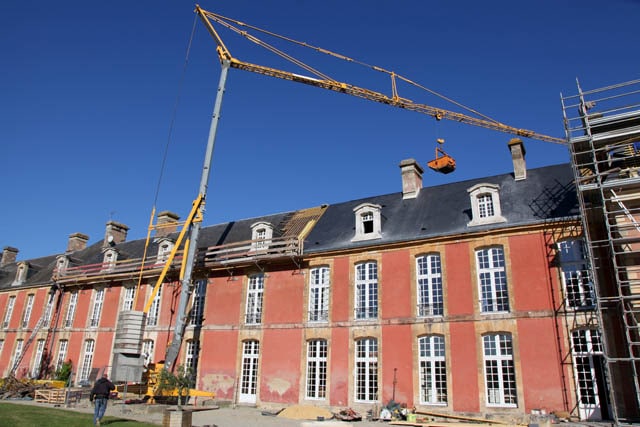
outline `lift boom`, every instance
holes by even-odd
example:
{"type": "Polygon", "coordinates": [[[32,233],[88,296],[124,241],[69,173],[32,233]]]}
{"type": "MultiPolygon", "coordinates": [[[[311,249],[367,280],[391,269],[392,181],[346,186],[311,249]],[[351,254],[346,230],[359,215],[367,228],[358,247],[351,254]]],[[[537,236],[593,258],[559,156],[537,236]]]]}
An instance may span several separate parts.
{"type": "MultiPolygon", "coordinates": [[[[541,134],[530,130],[513,127],[493,120],[483,119],[415,102],[398,96],[395,82],[397,78],[413,84],[413,82],[391,72],[393,95],[389,96],[382,93],[331,79],[311,67],[273,47],[225,22],[219,15],[202,9],[197,4],[196,11],[217,44],[217,52],[221,62],[228,62],[230,67],[281,79],[309,85],[389,105],[395,107],[418,112],[432,117],[438,120],[445,119],[542,141],[560,144],[567,144],[564,139],[541,134]],[[292,62],[315,74],[321,78],[316,78],[242,61],[233,57],[214,27],[212,21],[219,23],[292,62]]],[[[350,60],[343,56],[317,47],[316,50],[344,59],[350,60]]],[[[386,71],[379,67],[373,67],[378,71],[386,71]]],[[[308,46],[305,42],[300,44],[308,46]]]]}

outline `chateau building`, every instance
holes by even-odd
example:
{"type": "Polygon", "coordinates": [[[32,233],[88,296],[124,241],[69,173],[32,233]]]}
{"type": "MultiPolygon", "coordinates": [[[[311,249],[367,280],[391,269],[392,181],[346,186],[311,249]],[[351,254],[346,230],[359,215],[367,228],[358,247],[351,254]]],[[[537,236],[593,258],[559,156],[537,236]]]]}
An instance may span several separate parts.
{"type": "MultiPolygon", "coordinates": [[[[537,411],[566,411],[585,419],[610,418],[594,289],[584,242],[573,171],[569,163],[527,170],[521,140],[510,141],[514,172],[430,187],[422,185],[422,168],[411,158],[400,163],[400,192],[203,227],[200,234],[186,330],[177,362],[195,369],[198,389],[215,391],[218,399],[266,407],[303,403],[329,407],[350,407],[363,412],[392,400],[422,409],[500,417],[519,416],[537,411]]],[[[73,385],[86,385],[103,371],[112,372],[116,350],[114,342],[120,313],[133,310],[145,311],[140,352],[146,363],[162,361],[174,331],[181,284],[177,275],[181,259],[175,259],[155,296],[151,293],[174,245],[180,219],[170,211],[160,213],[154,239],[127,241],[128,226],[111,221],[106,225],[105,238],[89,245],[89,237],[78,232],[69,236],[66,251],[37,259],[17,260],[18,249],[4,248],[0,269],[0,374],[44,378],[69,359],[74,367],[73,385]]]]}

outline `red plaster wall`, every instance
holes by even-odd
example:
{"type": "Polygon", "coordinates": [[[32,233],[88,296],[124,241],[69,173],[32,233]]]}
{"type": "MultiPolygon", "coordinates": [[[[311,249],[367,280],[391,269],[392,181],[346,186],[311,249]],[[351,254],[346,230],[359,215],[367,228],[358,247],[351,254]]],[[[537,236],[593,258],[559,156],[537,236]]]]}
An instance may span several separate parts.
{"type": "Polygon", "coordinates": [[[264,333],[262,343],[260,377],[260,401],[265,402],[285,403],[298,401],[300,379],[302,331],[301,329],[266,329],[264,333]]]}
{"type": "Polygon", "coordinates": [[[451,316],[469,314],[473,314],[477,304],[474,299],[473,286],[475,286],[471,277],[471,266],[476,261],[469,258],[469,247],[467,243],[455,243],[446,246],[445,250],[444,281],[444,286],[447,291],[445,300],[446,310],[445,314],[451,316]]]}
{"type": "Polygon", "coordinates": [[[237,280],[229,280],[227,276],[211,279],[207,289],[205,308],[205,322],[208,324],[225,325],[238,323],[241,310],[245,309],[242,303],[242,292],[243,282],[242,277],[238,277],[237,280]]]}
{"type": "Polygon", "coordinates": [[[523,384],[517,387],[524,391],[524,410],[528,413],[533,409],[545,409],[549,412],[556,410],[567,410],[564,406],[562,393],[563,389],[562,380],[561,363],[556,343],[554,320],[550,318],[540,319],[518,319],[518,333],[519,353],[521,361],[523,384]]]}
{"type": "Polygon", "coordinates": [[[395,325],[393,326],[384,326],[382,330],[382,350],[381,395],[380,397],[382,402],[388,402],[394,395],[394,369],[398,369],[395,372],[396,381],[395,388],[395,401],[405,403],[410,407],[414,405],[413,398],[413,375],[414,377],[412,346],[413,334],[410,326],[402,325],[395,325]]]}
{"type": "Polygon", "coordinates": [[[381,293],[381,316],[383,319],[396,318],[404,318],[412,316],[412,309],[415,304],[415,297],[411,291],[411,264],[412,258],[407,250],[387,252],[382,254],[381,267],[381,281],[380,285],[381,293]]]}
{"type": "Polygon", "coordinates": [[[332,277],[331,318],[332,321],[347,321],[350,317],[350,268],[349,259],[345,257],[335,258],[332,277]]]}
{"type": "Polygon", "coordinates": [[[199,369],[200,382],[199,386],[202,390],[215,392],[218,399],[226,399],[230,400],[234,399],[236,389],[240,379],[239,373],[236,372],[236,361],[239,357],[238,350],[238,334],[237,330],[228,330],[226,331],[204,331],[202,338],[202,350],[200,354],[199,369]]]}
{"type": "Polygon", "coordinates": [[[349,357],[349,331],[345,328],[333,328],[330,346],[330,390],[329,394],[330,400],[330,405],[337,406],[343,406],[348,405],[349,401],[348,391],[349,375],[349,367],[348,363],[349,357]]]}
{"type": "MultiPolygon", "coordinates": [[[[92,368],[103,369],[111,365],[112,359],[112,353],[114,332],[101,331],[98,335],[96,339],[93,359],[92,364],[92,368]]],[[[81,347],[81,352],[85,349],[81,347]]]]}
{"type": "Polygon", "coordinates": [[[451,394],[454,411],[467,412],[479,412],[479,395],[477,358],[476,343],[476,334],[473,322],[452,322],[449,329],[450,335],[448,338],[450,342],[451,364],[450,362],[451,381],[452,387],[451,394]]]}
{"type": "Polygon", "coordinates": [[[109,287],[105,288],[105,292],[100,320],[100,327],[105,327],[116,328],[118,314],[121,308],[119,304],[120,302],[120,292],[122,289],[121,285],[116,287],[109,287]]]}
{"type": "Polygon", "coordinates": [[[92,303],[93,289],[84,289],[78,291],[78,295],[75,313],[73,320],[73,326],[74,328],[78,327],[83,328],[87,326],[88,319],[90,315],[91,303],[92,303]]]}
{"type": "Polygon", "coordinates": [[[303,319],[303,298],[304,280],[305,276],[300,274],[294,274],[290,271],[279,271],[277,272],[269,272],[265,280],[263,323],[269,324],[290,322],[295,323],[300,323],[303,319]]]}
{"type": "Polygon", "coordinates": [[[532,235],[522,235],[511,237],[509,241],[512,280],[511,287],[513,292],[514,310],[519,311],[548,310],[553,309],[546,256],[544,249],[544,242],[540,233],[532,235]]]}

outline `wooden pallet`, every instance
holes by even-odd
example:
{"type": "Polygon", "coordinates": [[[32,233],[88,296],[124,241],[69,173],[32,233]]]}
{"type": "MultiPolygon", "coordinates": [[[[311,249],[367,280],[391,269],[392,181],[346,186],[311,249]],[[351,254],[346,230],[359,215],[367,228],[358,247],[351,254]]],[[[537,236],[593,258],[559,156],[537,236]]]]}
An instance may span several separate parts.
{"type": "Polygon", "coordinates": [[[42,403],[61,404],[65,404],[65,390],[57,389],[51,390],[35,390],[35,398],[36,402],[42,403]]]}

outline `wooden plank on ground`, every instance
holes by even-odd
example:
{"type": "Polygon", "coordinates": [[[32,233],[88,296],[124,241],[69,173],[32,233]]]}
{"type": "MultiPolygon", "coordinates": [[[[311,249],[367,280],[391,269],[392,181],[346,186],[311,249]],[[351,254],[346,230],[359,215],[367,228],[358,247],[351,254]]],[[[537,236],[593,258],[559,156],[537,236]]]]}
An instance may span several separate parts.
{"type": "Polygon", "coordinates": [[[510,425],[513,423],[510,423],[498,420],[488,420],[483,418],[463,416],[461,415],[448,414],[437,412],[421,410],[415,410],[415,414],[427,415],[445,418],[455,419],[459,420],[470,421],[486,424],[493,424],[510,425]]]}

